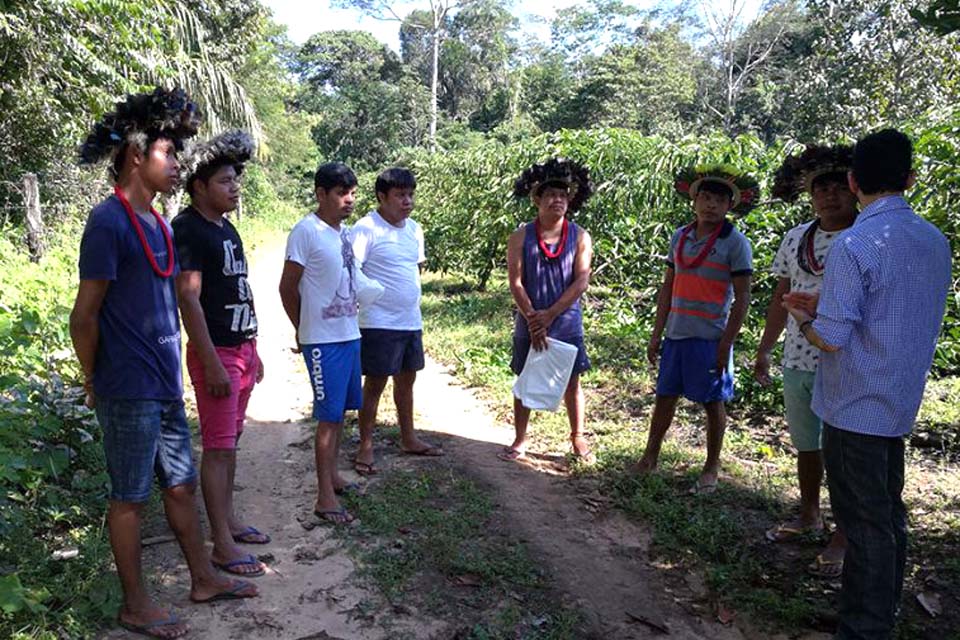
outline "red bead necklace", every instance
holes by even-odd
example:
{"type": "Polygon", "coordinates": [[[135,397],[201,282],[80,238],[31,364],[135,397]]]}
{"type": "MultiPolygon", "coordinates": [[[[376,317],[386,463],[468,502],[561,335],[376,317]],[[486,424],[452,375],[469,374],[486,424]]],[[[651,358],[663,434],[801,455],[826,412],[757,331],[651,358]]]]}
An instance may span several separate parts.
{"type": "Polygon", "coordinates": [[[566,243],[568,235],[569,227],[568,221],[565,217],[562,222],[561,237],[555,248],[552,252],[543,238],[539,218],[535,219],[535,229],[538,241],[539,247],[541,251],[547,259],[556,259],[562,252],[566,243]]]}
{"type": "Polygon", "coordinates": [[[148,243],[146,236],[137,215],[119,185],[115,185],[115,195],[123,206],[138,236],[143,249],[154,272],[158,277],[167,278],[172,275],[174,266],[174,253],[171,236],[165,222],[151,205],[150,211],[157,221],[163,235],[167,249],[167,268],[161,271],[154,254],[148,243]]]}
{"type": "Polygon", "coordinates": [[[676,261],[679,266],[684,269],[695,269],[702,265],[717,241],[725,224],[721,223],[717,227],[709,236],[703,248],[692,260],[688,262],[685,256],[684,249],[687,238],[696,230],[697,223],[693,222],[684,229],[681,233],[676,251],[676,261]]]}

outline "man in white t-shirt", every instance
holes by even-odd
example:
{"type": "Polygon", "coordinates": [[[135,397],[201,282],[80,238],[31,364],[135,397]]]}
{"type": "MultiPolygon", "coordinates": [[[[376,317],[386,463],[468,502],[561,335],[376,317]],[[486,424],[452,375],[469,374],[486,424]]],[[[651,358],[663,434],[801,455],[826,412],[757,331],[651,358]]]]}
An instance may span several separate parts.
{"type": "MultiPolygon", "coordinates": [[[[801,193],[808,192],[817,218],[792,228],[781,243],[771,269],[779,279],[767,312],[766,324],[754,365],[755,378],[764,386],[770,384],[770,353],[786,327],[783,360],[783,380],[785,412],[792,443],[798,451],[798,476],[800,492],[800,512],[796,518],[777,525],[766,532],[767,539],[774,542],[786,542],[811,533],[820,533],[824,527],[820,511],[820,490],[824,474],[822,447],[822,422],[811,408],[814,380],[820,352],[803,337],[795,320],[789,317],[782,303],[784,296],[793,293],[818,294],[822,285],[824,269],[830,247],[843,230],[851,226],[857,215],[857,199],[847,185],[847,174],[852,162],[853,148],[848,146],[810,146],[800,154],[787,158],[776,174],[773,195],[785,201],[794,201],[801,193]]],[[[830,580],[841,575],[847,538],[837,529],[826,547],[809,567],[810,573],[830,580]]]]}
{"type": "Polygon", "coordinates": [[[372,304],[361,304],[359,321],[362,338],[361,358],[364,377],[363,401],[359,416],[360,444],[354,462],[354,469],[362,475],[374,474],[373,434],[380,397],[389,378],[393,378],[393,393],[401,434],[401,450],[406,454],[432,456],[442,455],[441,449],[418,439],[414,431],[413,416],[413,388],[418,370],[424,367],[422,332],[420,269],[425,260],[424,237],[421,227],[409,217],[414,207],[415,177],[408,169],[390,168],[379,175],[374,186],[379,206],[355,224],[351,231],[353,251],[363,274],[383,286],[384,294],[372,304]]]}
{"type": "Polygon", "coordinates": [[[304,357],[314,397],[313,416],[318,422],[315,443],[318,494],[314,511],[319,518],[338,524],[350,523],[354,518],[339,502],[337,495],[348,486],[336,468],[345,411],[361,407],[360,333],[358,324],[357,281],[353,254],[343,222],[352,214],[357,183],[354,173],[343,163],[327,163],[319,167],[315,175],[316,211],[309,213],[294,226],[288,237],[285,262],[279,289],[284,308],[296,331],[298,345],[304,357]]]}

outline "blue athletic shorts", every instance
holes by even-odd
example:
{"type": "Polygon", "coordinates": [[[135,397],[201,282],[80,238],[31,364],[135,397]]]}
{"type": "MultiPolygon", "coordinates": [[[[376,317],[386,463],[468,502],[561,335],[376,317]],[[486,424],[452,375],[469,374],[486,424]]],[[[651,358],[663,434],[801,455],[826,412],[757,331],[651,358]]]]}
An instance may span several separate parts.
{"type": "Polygon", "coordinates": [[[162,489],[196,482],[197,475],[192,456],[191,433],[186,419],[183,400],[167,401],[124,399],[111,399],[98,397],[95,410],[103,435],[103,445],[111,487],[109,497],[113,501],[137,503],[145,502],[149,499],[154,476],[162,489]]]}
{"type": "Polygon", "coordinates": [[[734,397],[733,370],[733,356],[731,348],[727,369],[721,373],[717,366],[717,352],[719,341],[694,338],[677,340],[665,339],[663,342],[656,390],[656,394],[662,396],[683,396],[692,402],[705,403],[730,400],[734,397]]]}
{"type": "Polygon", "coordinates": [[[397,330],[366,328],[361,328],[361,359],[363,375],[376,376],[391,376],[401,372],[420,371],[425,365],[421,330],[397,330]]]}
{"type": "Polygon", "coordinates": [[[301,350],[304,357],[314,397],[313,410],[313,418],[321,422],[342,423],[346,410],[361,408],[362,397],[360,347],[361,341],[357,339],[345,342],[301,345],[301,350]]]}

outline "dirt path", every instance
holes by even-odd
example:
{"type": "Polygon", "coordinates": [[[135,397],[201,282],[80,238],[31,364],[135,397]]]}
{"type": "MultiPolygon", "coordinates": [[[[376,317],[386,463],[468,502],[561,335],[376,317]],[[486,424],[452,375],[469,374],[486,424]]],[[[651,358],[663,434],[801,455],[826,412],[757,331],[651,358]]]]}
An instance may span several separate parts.
{"type": "MultiPolygon", "coordinates": [[[[283,255],[283,244],[275,241],[255,251],[251,282],[256,295],[261,332],[259,347],[266,369],[266,380],[255,390],[248,413],[248,425],[239,454],[237,504],[249,522],[270,533],[274,542],[264,547],[248,547],[271,566],[267,575],[256,580],[262,595],[255,599],[198,606],[187,601],[188,575],[176,544],[168,543],[147,547],[144,560],[163,598],[172,603],[193,627],[191,637],[217,640],[233,638],[376,640],[402,636],[426,640],[451,637],[450,625],[424,615],[392,616],[390,607],[356,575],[356,565],[325,527],[315,527],[310,511],[315,488],[311,428],[307,415],[310,398],[300,358],[289,350],[292,334],[276,292],[283,255]]],[[[561,592],[585,613],[590,637],[620,640],[654,637],[730,640],[765,637],[692,616],[680,607],[648,561],[649,533],[594,501],[596,494],[587,484],[576,484],[557,472],[562,463],[545,458],[529,463],[504,463],[494,456],[512,437],[509,427],[496,423],[470,391],[462,387],[439,365],[431,360],[417,381],[418,428],[435,432],[447,451],[448,463],[496,491],[499,509],[507,515],[515,536],[526,543],[561,592]],[[639,619],[670,629],[667,637],[639,619]]],[[[405,458],[405,466],[432,462],[405,458]]],[[[106,638],[126,637],[119,631],[111,631],[106,638]]],[[[390,466],[393,456],[381,462],[390,466]]]]}

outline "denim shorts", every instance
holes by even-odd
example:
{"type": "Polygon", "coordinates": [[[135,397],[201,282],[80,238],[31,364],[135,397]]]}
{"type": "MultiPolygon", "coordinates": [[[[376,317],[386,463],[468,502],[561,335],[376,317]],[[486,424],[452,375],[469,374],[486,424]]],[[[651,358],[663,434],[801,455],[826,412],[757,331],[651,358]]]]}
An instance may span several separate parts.
{"type": "Polygon", "coordinates": [[[361,355],[362,373],[366,376],[390,376],[403,372],[419,371],[423,369],[425,364],[421,330],[410,331],[368,328],[361,328],[361,355]]]}
{"type": "Polygon", "coordinates": [[[103,433],[103,444],[111,485],[110,500],[135,503],[146,502],[149,498],[154,475],[162,489],[196,482],[197,475],[192,456],[191,433],[186,418],[182,399],[168,401],[97,398],[96,414],[103,433]]]}
{"type": "Polygon", "coordinates": [[[717,370],[717,355],[719,340],[709,340],[697,338],[676,339],[665,339],[663,343],[656,389],[656,394],[660,396],[683,396],[689,400],[698,403],[727,402],[734,397],[733,360],[732,348],[727,367],[723,372],[717,370]]]}

